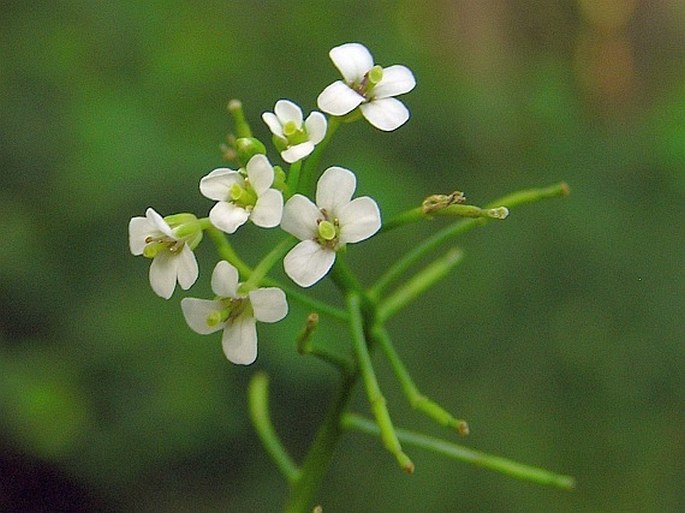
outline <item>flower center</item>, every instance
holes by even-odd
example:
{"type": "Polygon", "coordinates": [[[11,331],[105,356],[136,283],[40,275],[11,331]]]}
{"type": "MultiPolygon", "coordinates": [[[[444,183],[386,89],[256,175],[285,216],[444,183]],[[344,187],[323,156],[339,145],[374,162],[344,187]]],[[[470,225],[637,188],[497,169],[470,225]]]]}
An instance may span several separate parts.
{"type": "Polygon", "coordinates": [[[367,100],[371,100],[373,97],[371,93],[374,88],[383,78],[383,68],[378,65],[374,65],[364,76],[359,84],[353,86],[352,88],[358,93],[366,98],[367,100]]]}
{"type": "Polygon", "coordinates": [[[143,255],[148,258],[154,258],[162,251],[168,251],[172,254],[178,254],[185,244],[185,240],[177,240],[165,235],[160,236],[149,236],[145,238],[146,245],[143,250],[143,255]]]}
{"type": "Polygon", "coordinates": [[[316,241],[323,247],[330,249],[335,249],[339,243],[340,229],[339,222],[337,218],[330,220],[328,214],[325,209],[320,209],[321,212],[324,218],[317,220],[317,230],[316,241]]]}
{"type": "Polygon", "coordinates": [[[297,125],[293,120],[286,122],[282,127],[284,136],[286,137],[290,146],[291,146],[303,143],[309,140],[307,132],[305,128],[297,125]]]}
{"type": "Polygon", "coordinates": [[[243,186],[238,183],[234,183],[229,190],[229,198],[232,203],[246,210],[251,210],[257,202],[257,196],[254,190],[246,179],[245,182],[245,186],[243,186]]]}
{"type": "Polygon", "coordinates": [[[206,319],[207,326],[212,327],[216,326],[221,323],[230,323],[237,319],[240,315],[244,313],[250,304],[248,298],[221,298],[222,308],[219,310],[211,310],[206,319]]]}

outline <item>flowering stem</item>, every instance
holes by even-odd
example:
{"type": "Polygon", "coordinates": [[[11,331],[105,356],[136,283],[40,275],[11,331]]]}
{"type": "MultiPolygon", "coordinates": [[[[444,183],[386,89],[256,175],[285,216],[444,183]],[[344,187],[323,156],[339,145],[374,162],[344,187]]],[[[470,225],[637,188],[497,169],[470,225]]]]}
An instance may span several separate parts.
{"type": "Polygon", "coordinates": [[[443,426],[454,429],[461,435],[467,435],[469,431],[468,424],[463,420],[456,418],[435,402],[420,393],[399,356],[395,350],[389,335],[387,331],[381,323],[376,323],[371,331],[371,335],[374,341],[379,344],[390,364],[396,376],[402,387],[404,393],[412,408],[419,410],[443,426]]]}
{"type": "Polygon", "coordinates": [[[361,301],[359,295],[355,293],[349,293],[346,298],[350,316],[350,325],[354,352],[365,387],[371,408],[381,433],[381,439],[386,449],[394,455],[403,470],[410,474],[414,472],[414,465],[410,458],[403,452],[401,445],[396,435],[394,427],[386,406],[386,401],[380,389],[374,372],[365,337],[363,319],[361,309],[361,301]]]}
{"type": "MultiPolygon", "coordinates": [[[[399,439],[406,444],[422,448],[459,460],[502,473],[516,478],[569,490],[573,489],[576,481],[570,476],[557,474],[540,468],[522,464],[508,459],[492,455],[430,436],[399,428],[396,431],[399,439]]],[[[343,429],[353,429],[373,435],[378,436],[382,433],[375,423],[361,416],[354,414],[346,414],[342,420],[343,429]]]]}
{"type": "MultiPolygon", "coordinates": [[[[491,219],[483,217],[461,220],[442,229],[407,253],[394,264],[376,283],[371,290],[373,296],[378,297],[393,283],[398,279],[413,265],[423,257],[433,252],[450,240],[472,229],[487,223],[491,219]]],[[[567,184],[562,182],[548,187],[522,190],[503,197],[490,204],[485,208],[492,208],[496,205],[503,205],[510,208],[525,204],[539,201],[548,198],[565,196],[569,194],[569,188],[567,184]]]]}
{"type": "Polygon", "coordinates": [[[323,140],[317,144],[314,150],[306,160],[302,168],[298,186],[293,192],[301,192],[309,197],[313,191],[313,186],[315,179],[315,170],[319,163],[321,156],[329,143],[333,135],[342,122],[341,118],[333,116],[328,118],[327,130],[323,140]]]}
{"type": "Polygon", "coordinates": [[[257,372],[251,379],[248,388],[248,402],[251,419],[256,431],[266,450],[288,482],[293,485],[300,477],[300,470],[287,453],[273,427],[268,410],[268,376],[263,372],[257,372]]]}
{"type": "Polygon", "coordinates": [[[395,292],[384,300],[378,307],[378,319],[384,321],[390,318],[405,306],[434,285],[463,260],[463,252],[457,249],[450,249],[445,255],[433,262],[399,287],[395,292]]]}

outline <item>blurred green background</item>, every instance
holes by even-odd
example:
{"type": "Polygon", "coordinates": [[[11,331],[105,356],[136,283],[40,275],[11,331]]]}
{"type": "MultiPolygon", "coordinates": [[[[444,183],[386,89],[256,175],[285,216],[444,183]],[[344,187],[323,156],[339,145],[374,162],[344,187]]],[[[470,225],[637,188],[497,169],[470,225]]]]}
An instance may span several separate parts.
{"type": "MultiPolygon", "coordinates": [[[[163,214],[188,210],[204,216],[212,204],[198,194],[198,179],[222,163],[218,148],[230,126],[225,106],[229,98],[241,98],[258,137],[269,138],[259,115],[286,97],[312,110],[319,90],[339,77],[326,52],[348,40],[366,43],[380,64],[406,63],[417,75],[417,89],[402,98],[413,114],[409,123],[394,133],[380,133],[364,122],[341,128],[323,164],[340,164],[358,173],[360,193],[376,196],[385,217],[418,204],[426,194],[463,189],[471,203],[482,204],[513,190],[567,180],[573,195],[517,209],[505,223],[493,223],[457,241],[467,254],[466,263],[389,325],[398,349],[422,390],[471,423],[467,445],[576,476],[578,489],[569,493],[521,482],[414,449],[416,475],[405,477],[377,441],[355,432],[346,435],[319,497],[326,511],[375,512],[672,512],[685,511],[684,252],[685,146],[685,4],[674,0],[346,2],[74,1],[3,3],[0,19],[0,219],[3,237],[0,259],[0,510],[11,512],[94,511],[158,512],[279,511],[287,490],[255,436],[247,418],[245,395],[248,378],[259,368],[271,376],[273,416],[284,441],[298,459],[303,455],[335,384],[335,373],[317,360],[296,355],[294,339],[308,311],[295,305],[285,323],[260,326],[260,358],[251,368],[232,366],[222,355],[219,338],[192,334],[180,316],[179,291],[168,303],[156,297],[147,283],[148,262],[128,253],[127,221],[151,205],[163,214]]],[[[369,284],[396,254],[445,223],[438,219],[353,248],[348,259],[369,284]]],[[[407,407],[385,362],[376,354],[377,371],[397,425],[450,436],[407,407]]],[[[253,263],[275,238],[251,226],[236,236],[236,247],[253,263]]],[[[214,254],[208,242],[197,250],[202,274],[191,295],[206,296],[214,254]]],[[[338,325],[324,323],[319,335],[346,343],[338,325]]],[[[338,301],[327,285],[315,287],[315,294],[338,301]]],[[[354,409],[369,411],[359,389],[354,409]]]]}

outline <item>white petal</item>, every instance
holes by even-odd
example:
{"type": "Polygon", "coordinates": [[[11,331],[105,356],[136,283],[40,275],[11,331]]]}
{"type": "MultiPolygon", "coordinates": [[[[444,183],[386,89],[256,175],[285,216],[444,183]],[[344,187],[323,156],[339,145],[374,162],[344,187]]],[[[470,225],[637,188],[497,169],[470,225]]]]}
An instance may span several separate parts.
{"type": "Polygon", "coordinates": [[[355,199],[343,207],[338,213],[338,217],[340,224],[340,241],[342,244],[359,242],[368,238],[375,234],[381,227],[381,223],[380,212],[377,203],[369,197],[361,197],[355,199]]]}
{"type": "Polygon", "coordinates": [[[254,312],[254,316],[258,321],[272,323],[279,321],[287,315],[288,307],[285,294],[281,289],[274,287],[262,288],[249,292],[249,298],[254,312]]]}
{"type": "Polygon", "coordinates": [[[262,118],[269,128],[272,133],[280,137],[284,137],[282,126],[276,115],[270,112],[266,112],[262,114],[262,118]]]}
{"type": "Polygon", "coordinates": [[[268,189],[258,198],[254,208],[250,215],[250,220],[257,226],[265,228],[271,228],[279,225],[281,221],[283,212],[283,198],[282,193],[274,189],[268,189]]]}
{"type": "Polygon", "coordinates": [[[314,143],[310,141],[306,141],[306,142],[292,146],[280,153],[283,160],[289,163],[293,163],[298,161],[312,153],[314,149],[314,143]]]}
{"type": "Polygon", "coordinates": [[[159,296],[165,299],[169,299],[172,295],[174,291],[177,279],[177,263],[175,255],[171,255],[168,251],[161,251],[154,257],[150,266],[149,275],[150,284],[154,292],[159,296]]]}
{"type": "Polygon", "coordinates": [[[318,207],[307,198],[299,194],[294,194],[287,202],[284,208],[281,224],[282,229],[301,240],[313,239],[316,236],[318,227],[317,221],[323,217],[318,207]]]}
{"type": "Polygon", "coordinates": [[[274,171],[266,156],[261,154],[256,154],[248,162],[246,166],[247,174],[249,180],[258,197],[271,186],[274,179],[274,171]]]}
{"type": "Polygon", "coordinates": [[[194,284],[198,277],[199,272],[196,258],[193,252],[186,243],[179,254],[174,256],[176,260],[176,270],[178,282],[182,289],[187,290],[194,284]]]}
{"type": "Polygon", "coordinates": [[[226,324],[224,330],[222,338],[222,346],[225,354],[229,361],[236,364],[248,365],[252,363],[256,360],[257,352],[257,336],[254,316],[241,315],[240,317],[226,324]]]}
{"type": "Polygon", "coordinates": [[[146,244],[145,239],[152,234],[157,231],[156,227],[145,217],[138,216],[132,218],[129,223],[128,232],[129,230],[129,245],[131,253],[137,256],[142,254],[146,244]]]}
{"type": "Polygon", "coordinates": [[[213,271],[211,279],[211,286],[212,290],[217,296],[225,298],[233,298],[237,297],[237,290],[239,279],[239,275],[237,269],[227,261],[223,260],[217,263],[213,271]]]}
{"type": "Polygon", "coordinates": [[[224,323],[218,323],[212,326],[207,325],[207,319],[211,312],[221,310],[222,306],[221,302],[212,300],[208,300],[193,298],[183,298],[181,301],[181,306],[185,320],[190,328],[198,334],[209,334],[218,331],[224,327],[224,323]]]}
{"type": "Polygon", "coordinates": [[[232,234],[242,225],[246,222],[249,216],[248,212],[246,210],[231,203],[222,201],[216,204],[210,211],[209,216],[210,220],[215,227],[227,233],[232,234]]]}
{"type": "Polygon", "coordinates": [[[375,127],[384,131],[391,131],[396,129],[403,124],[409,119],[409,111],[400,101],[393,98],[384,98],[365,103],[360,106],[363,116],[375,127]]]}
{"type": "Polygon", "coordinates": [[[314,111],[309,115],[305,121],[305,127],[310,141],[315,145],[322,141],[325,136],[327,128],[327,121],[325,116],[321,112],[314,111]]]}
{"type": "Polygon", "coordinates": [[[303,116],[302,112],[299,106],[288,100],[280,100],[276,102],[274,111],[280,122],[284,124],[290,121],[294,122],[299,129],[302,126],[303,116]]]}
{"type": "Polygon", "coordinates": [[[410,91],[415,87],[416,83],[414,75],[407,67],[400,65],[394,65],[383,69],[383,79],[373,88],[372,93],[374,97],[379,99],[398,95],[406,93],[410,91]]]}
{"type": "Polygon", "coordinates": [[[350,201],[355,190],[356,186],[356,176],[350,171],[340,167],[334,166],[327,169],[320,177],[317,185],[316,196],[316,202],[319,207],[325,209],[330,214],[336,216],[339,209],[350,201]]]}
{"type": "Polygon", "coordinates": [[[297,244],[284,258],[284,268],[287,275],[297,284],[302,287],[308,287],[316,283],[326,275],[334,263],[336,254],[334,250],[321,247],[317,242],[310,240],[306,240],[297,244]]]}
{"type": "Polygon", "coordinates": [[[238,172],[227,168],[217,168],[201,179],[199,188],[202,195],[209,199],[216,201],[225,201],[228,197],[229,190],[234,183],[244,184],[244,179],[238,172]]]}
{"type": "Polygon", "coordinates": [[[349,83],[357,82],[361,80],[366,72],[370,70],[374,64],[372,56],[366,47],[358,43],[346,43],[330,50],[329,55],[334,64],[349,83]]]}
{"type": "Polygon", "coordinates": [[[146,211],[146,217],[151,224],[160,232],[170,237],[174,238],[172,229],[170,227],[164,220],[161,215],[157,213],[154,209],[148,208],[146,211]]]}
{"type": "Polygon", "coordinates": [[[317,104],[320,109],[325,112],[337,116],[342,116],[352,111],[366,99],[363,96],[354,91],[342,81],[336,81],[325,88],[319,95],[317,99],[317,104]]]}

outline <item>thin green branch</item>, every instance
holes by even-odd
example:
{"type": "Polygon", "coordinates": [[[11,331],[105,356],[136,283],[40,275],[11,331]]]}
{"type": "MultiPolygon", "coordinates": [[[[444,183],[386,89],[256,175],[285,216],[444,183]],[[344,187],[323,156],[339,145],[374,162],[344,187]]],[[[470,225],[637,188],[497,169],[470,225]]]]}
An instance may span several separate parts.
{"type": "Polygon", "coordinates": [[[236,137],[241,138],[247,138],[252,137],[252,132],[248,123],[245,117],[241,100],[233,99],[229,101],[227,109],[233,118],[236,137]]]}
{"type": "Polygon", "coordinates": [[[249,279],[245,284],[248,290],[255,288],[263,282],[265,277],[274,265],[282,259],[285,254],[292,246],[294,242],[294,237],[288,236],[275,246],[255,267],[250,275],[249,279]]]}
{"type": "Polygon", "coordinates": [[[320,314],[325,314],[339,321],[347,322],[348,318],[348,313],[342,309],[328,304],[311,297],[297,289],[284,284],[279,281],[269,277],[265,277],[262,281],[263,284],[280,288],[285,292],[287,297],[291,298],[308,307],[320,314]]]}
{"type": "MultiPolygon", "coordinates": [[[[422,258],[436,251],[440,247],[456,237],[477,227],[488,223],[489,218],[474,218],[452,223],[425,240],[401,258],[384,273],[369,291],[375,297],[380,297],[385,290],[402,276],[408,269],[422,258]]],[[[569,188],[566,183],[562,182],[548,187],[523,190],[505,196],[489,204],[486,208],[493,208],[498,205],[503,205],[510,209],[524,204],[536,202],[544,199],[569,195],[569,188]]]]}
{"type": "Polygon", "coordinates": [[[268,376],[262,372],[257,372],[250,381],[248,388],[248,402],[251,419],[256,431],[266,450],[282,474],[291,485],[300,478],[300,470],[287,453],[276,433],[270,418],[268,406],[268,376]]]}
{"type": "Polygon", "coordinates": [[[395,432],[393,424],[386,406],[386,401],[378,384],[367,347],[364,331],[360,297],[355,293],[348,293],[346,298],[350,316],[350,325],[354,351],[371,408],[380,429],[381,439],[387,450],[393,454],[404,471],[411,474],[414,470],[414,465],[410,458],[404,453],[395,432]]]}
{"type": "Polygon", "coordinates": [[[399,287],[389,296],[381,302],[378,308],[378,319],[384,321],[390,318],[406,305],[414,300],[434,285],[443,278],[457,265],[463,260],[463,252],[457,249],[452,249],[444,255],[433,262],[399,287]]]}
{"type": "Polygon", "coordinates": [[[315,356],[324,361],[330,364],[346,375],[352,375],[356,369],[354,364],[350,359],[339,354],[331,351],[328,348],[314,345],[313,336],[319,322],[319,316],[315,313],[311,313],[308,317],[305,327],[301,333],[297,336],[297,349],[299,354],[315,356]]]}
{"type": "Polygon", "coordinates": [[[298,160],[290,166],[288,173],[287,180],[287,195],[286,199],[296,192],[298,188],[298,184],[300,179],[300,173],[302,165],[302,160],[298,160]]]}
{"type": "MultiPolygon", "coordinates": [[[[523,464],[504,458],[468,448],[454,443],[411,431],[398,428],[396,432],[398,437],[403,443],[428,450],[458,460],[502,473],[515,478],[569,490],[573,489],[575,485],[574,477],[554,473],[540,468],[523,464]]],[[[347,414],[343,417],[342,424],[344,429],[354,429],[378,437],[382,432],[374,422],[359,415],[353,414],[347,414]]]]}
{"type": "Polygon", "coordinates": [[[249,279],[252,272],[252,270],[237,254],[223,232],[222,232],[213,226],[211,226],[206,229],[207,233],[213,241],[221,258],[227,261],[237,268],[241,276],[245,279],[249,279]]]}
{"type": "Polygon", "coordinates": [[[397,378],[401,385],[403,391],[412,408],[419,410],[434,420],[441,425],[455,430],[461,435],[467,435],[469,431],[468,424],[463,420],[456,418],[439,405],[421,393],[416,386],[399,356],[394,347],[387,331],[381,324],[377,324],[372,328],[371,335],[374,340],[378,343],[389,362],[397,378]]]}
{"type": "Polygon", "coordinates": [[[315,177],[314,174],[323,153],[330,141],[332,137],[342,122],[342,117],[333,116],[328,118],[327,131],[322,141],[317,144],[314,150],[305,161],[300,174],[297,190],[291,190],[291,192],[300,192],[310,197],[314,189],[313,185],[315,177]]]}

